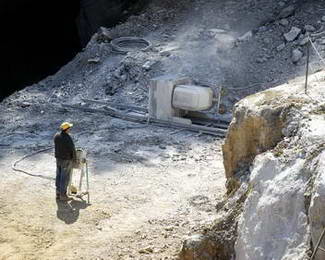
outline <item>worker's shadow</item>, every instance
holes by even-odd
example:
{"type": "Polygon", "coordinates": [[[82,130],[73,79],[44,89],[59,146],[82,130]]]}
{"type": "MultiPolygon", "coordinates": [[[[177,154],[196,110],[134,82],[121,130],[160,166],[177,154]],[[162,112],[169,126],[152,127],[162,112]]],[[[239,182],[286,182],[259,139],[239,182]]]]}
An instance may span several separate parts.
{"type": "Polygon", "coordinates": [[[58,201],[57,199],[57,217],[61,220],[65,222],[67,224],[71,224],[75,223],[78,219],[79,217],[79,213],[80,209],[84,209],[88,207],[90,204],[83,200],[74,200],[66,202],[64,201],[58,201]]]}

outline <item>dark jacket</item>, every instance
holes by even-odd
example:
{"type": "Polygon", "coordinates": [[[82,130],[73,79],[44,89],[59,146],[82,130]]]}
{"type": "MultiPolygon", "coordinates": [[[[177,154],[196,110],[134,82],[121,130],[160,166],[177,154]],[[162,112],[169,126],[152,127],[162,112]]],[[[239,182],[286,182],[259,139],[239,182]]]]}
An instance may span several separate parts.
{"type": "Polygon", "coordinates": [[[69,134],[63,131],[56,133],[54,137],[55,151],[55,157],[59,159],[68,160],[75,160],[76,158],[76,153],[74,144],[72,139],[69,134]]]}

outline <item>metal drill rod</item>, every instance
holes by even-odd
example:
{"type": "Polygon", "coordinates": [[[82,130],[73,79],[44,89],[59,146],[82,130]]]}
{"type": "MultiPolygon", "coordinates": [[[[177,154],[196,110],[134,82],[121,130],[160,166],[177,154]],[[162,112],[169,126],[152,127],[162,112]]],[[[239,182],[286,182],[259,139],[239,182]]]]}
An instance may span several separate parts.
{"type": "Polygon", "coordinates": [[[89,180],[88,167],[88,163],[86,160],[86,174],[87,188],[87,194],[88,204],[90,204],[90,200],[89,189],[89,180]]]}
{"type": "Polygon", "coordinates": [[[306,71],[305,86],[305,94],[307,94],[308,80],[309,70],[309,66],[310,50],[310,44],[308,41],[307,48],[307,58],[306,67],[306,71]]]}
{"type": "Polygon", "coordinates": [[[310,259],[311,260],[313,260],[316,254],[318,249],[319,249],[319,246],[325,234],[325,228],[324,228],[314,249],[314,251],[310,259]]]}

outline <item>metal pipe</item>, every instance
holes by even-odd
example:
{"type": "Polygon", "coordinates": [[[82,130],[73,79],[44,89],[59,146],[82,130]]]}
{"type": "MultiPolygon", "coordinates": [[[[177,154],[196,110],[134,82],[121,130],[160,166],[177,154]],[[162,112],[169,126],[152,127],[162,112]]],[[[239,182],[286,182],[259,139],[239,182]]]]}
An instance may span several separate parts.
{"type": "Polygon", "coordinates": [[[78,109],[86,112],[97,113],[101,113],[114,117],[133,122],[143,123],[147,123],[149,118],[151,124],[157,125],[161,125],[169,127],[178,128],[183,128],[194,131],[208,133],[217,136],[223,137],[227,134],[227,130],[212,127],[208,127],[195,125],[189,125],[181,123],[164,120],[162,120],[154,118],[150,118],[146,116],[139,115],[125,114],[120,112],[120,111],[109,109],[104,110],[102,109],[98,109],[88,108],[76,105],[70,105],[62,104],[62,107],[67,108],[78,109]]]}
{"type": "Polygon", "coordinates": [[[324,228],[318,241],[314,249],[314,251],[310,259],[311,260],[313,260],[316,254],[318,248],[321,242],[321,241],[324,236],[325,232],[325,228],[324,228]]]}
{"type": "Polygon", "coordinates": [[[87,196],[88,204],[90,204],[90,200],[89,187],[89,181],[88,166],[88,162],[86,161],[85,165],[86,163],[86,174],[87,188],[87,196]]]}
{"type": "Polygon", "coordinates": [[[307,94],[308,79],[309,69],[309,64],[310,50],[309,52],[310,48],[310,43],[308,43],[307,46],[307,57],[306,72],[305,87],[305,94],[307,94]]]}
{"type": "Polygon", "coordinates": [[[219,91],[218,97],[217,112],[219,115],[220,113],[219,114],[221,100],[222,86],[220,86],[219,91]]]}

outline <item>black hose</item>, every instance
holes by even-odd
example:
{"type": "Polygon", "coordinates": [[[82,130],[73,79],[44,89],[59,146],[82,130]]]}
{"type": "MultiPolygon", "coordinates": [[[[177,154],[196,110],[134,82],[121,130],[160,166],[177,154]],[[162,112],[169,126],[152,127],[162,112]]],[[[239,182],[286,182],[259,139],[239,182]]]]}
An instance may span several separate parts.
{"type": "Polygon", "coordinates": [[[21,169],[18,169],[16,166],[18,163],[29,157],[33,156],[42,152],[44,152],[53,149],[53,146],[51,146],[51,147],[40,150],[30,154],[28,154],[21,158],[15,161],[12,165],[12,169],[17,172],[23,173],[29,176],[42,178],[44,179],[51,180],[55,180],[55,178],[51,177],[47,177],[42,175],[34,174],[28,172],[21,169]]]}
{"type": "Polygon", "coordinates": [[[142,38],[136,37],[122,37],[114,39],[111,42],[111,44],[113,52],[121,54],[126,54],[131,51],[136,50],[140,50],[144,51],[148,49],[152,46],[150,42],[142,38]]]}

